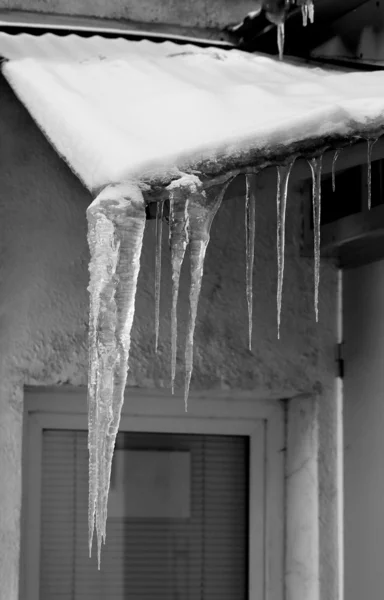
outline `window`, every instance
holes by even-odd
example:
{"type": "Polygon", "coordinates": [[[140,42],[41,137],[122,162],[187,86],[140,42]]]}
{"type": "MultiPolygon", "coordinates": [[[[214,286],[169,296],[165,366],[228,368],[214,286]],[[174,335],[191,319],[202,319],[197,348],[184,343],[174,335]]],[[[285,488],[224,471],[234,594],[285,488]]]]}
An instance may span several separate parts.
{"type": "Polygon", "coordinates": [[[102,549],[101,573],[97,571],[95,543],[92,559],[88,558],[87,537],[88,454],[87,449],[87,403],[85,390],[44,390],[26,392],[25,411],[24,476],[21,599],[28,600],[126,599],[179,599],[283,600],[284,516],[284,423],[282,406],[279,402],[259,400],[192,398],[187,416],[182,398],[160,396],[158,392],[132,391],[124,406],[114,459],[107,526],[107,543],[102,549]],[[135,481],[133,497],[129,496],[130,481],[135,481]],[[156,476],[160,471],[163,481],[159,482],[156,476]]]}
{"type": "Polygon", "coordinates": [[[243,600],[247,599],[248,509],[248,438],[243,436],[185,435],[158,433],[118,433],[114,461],[107,527],[107,543],[102,548],[101,571],[97,570],[97,551],[95,538],[92,560],[88,558],[87,535],[88,482],[87,431],[43,430],[40,600],[107,600],[140,599],[144,600],[201,599],[243,600]]]}

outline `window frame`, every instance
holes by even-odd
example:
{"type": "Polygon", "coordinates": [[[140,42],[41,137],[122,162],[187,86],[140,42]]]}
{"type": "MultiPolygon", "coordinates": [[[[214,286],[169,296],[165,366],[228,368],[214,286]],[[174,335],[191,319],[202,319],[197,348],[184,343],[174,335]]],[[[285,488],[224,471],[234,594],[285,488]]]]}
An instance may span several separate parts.
{"type": "MultiPolygon", "coordinates": [[[[285,449],[284,412],[282,403],[276,400],[260,400],[249,395],[208,393],[191,395],[187,415],[182,396],[171,396],[169,392],[133,388],[127,389],[119,431],[125,431],[200,434],[240,435],[249,437],[250,448],[249,511],[249,557],[248,572],[249,600],[283,600],[284,590],[284,521],[285,487],[284,477],[285,449]],[[263,577],[258,576],[261,570],[263,577]]],[[[87,430],[86,388],[68,388],[31,388],[25,390],[24,416],[23,471],[23,494],[20,597],[26,600],[39,600],[40,574],[41,489],[42,471],[42,433],[44,429],[66,429],[87,430]]]]}

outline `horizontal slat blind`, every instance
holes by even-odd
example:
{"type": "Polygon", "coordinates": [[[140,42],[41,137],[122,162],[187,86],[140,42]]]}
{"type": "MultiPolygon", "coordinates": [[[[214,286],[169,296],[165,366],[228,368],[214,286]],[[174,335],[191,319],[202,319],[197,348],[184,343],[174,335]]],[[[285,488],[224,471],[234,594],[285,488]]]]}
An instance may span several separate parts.
{"type": "Polygon", "coordinates": [[[40,600],[243,600],[247,599],[248,507],[248,438],[235,436],[122,433],[118,434],[116,449],[189,452],[191,458],[189,518],[149,518],[109,517],[107,523],[107,543],[102,549],[101,570],[97,570],[95,542],[92,559],[88,558],[87,539],[88,464],[87,435],[86,431],[44,430],[43,435],[43,454],[40,600]]]}

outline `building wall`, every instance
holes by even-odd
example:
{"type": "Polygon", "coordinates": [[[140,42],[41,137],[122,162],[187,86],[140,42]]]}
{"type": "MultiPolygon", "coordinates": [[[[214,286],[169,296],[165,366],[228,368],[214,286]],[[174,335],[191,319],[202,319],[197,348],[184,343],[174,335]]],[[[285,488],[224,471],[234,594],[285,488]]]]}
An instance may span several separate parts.
{"type": "MultiPolygon", "coordinates": [[[[0,600],[17,600],[20,532],[23,385],[85,385],[87,380],[88,258],[85,211],[92,198],[51,148],[4,81],[0,81],[0,481],[7,483],[0,485],[0,600]]],[[[247,318],[244,283],[244,182],[238,180],[231,187],[213,224],[196,330],[195,361],[192,389],[228,393],[239,391],[266,398],[287,398],[300,395],[317,396],[319,404],[320,547],[322,598],[328,600],[338,599],[337,498],[338,486],[336,468],[337,442],[334,348],[336,325],[336,271],[329,263],[322,264],[319,324],[315,323],[313,307],[313,267],[311,259],[300,258],[302,204],[309,188],[296,181],[291,185],[287,218],[287,245],[281,340],[276,339],[276,246],[275,169],[269,169],[259,176],[257,203],[254,313],[254,350],[247,350],[247,318]]],[[[154,222],[149,222],[146,229],[136,305],[128,385],[150,388],[168,387],[170,372],[170,280],[169,255],[165,238],[159,356],[154,355],[154,222]]],[[[182,276],[180,299],[180,348],[178,385],[182,386],[182,353],[187,305],[187,265],[182,276]]]]}
{"type": "Polygon", "coordinates": [[[383,513],[384,481],[383,459],[384,453],[384,405],[383,400],[384,378],[384,321],[383,314],[384,292],[384,260],[366,266],[345,271],[344,276],[344,330],[345,352],[344,417],[345,462],[345,597],[349,600],[383,597],[384,518],[383,513]]]}
{"type": "Polygon", "coordinates": [[[144,23],[160,23],[188,27],[211,28],[223,28],[229,24],[241,21],[247,13],[254,9],[254,0],[161,0],[111,0],[50,0],[0,0],[0,9],[31,11],[41,13],[49,13],[59,15],[82,16],[143,22],[144,23]]]}
{"type": "Polygon", "coordinates": [[[328,30],[333,35],[328,41],[317,48],[313,54],[317,56],[336,57],[343,57],[351,59],[358,59],[368,61],[384,61],[384,3],[374,0],[370,0],[355,10],[328,26],[328,30]]]}

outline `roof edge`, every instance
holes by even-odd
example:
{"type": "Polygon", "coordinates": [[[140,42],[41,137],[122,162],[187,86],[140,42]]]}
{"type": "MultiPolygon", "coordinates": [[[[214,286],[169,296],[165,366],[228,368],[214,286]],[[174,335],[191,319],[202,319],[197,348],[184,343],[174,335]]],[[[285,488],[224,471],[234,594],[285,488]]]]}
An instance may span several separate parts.
{"type": "Polygon", "coordinates": [[[0,10],[0,31],[11,34],[28,33],[38,35],[46,33],[52,33],[58,35],[63,35],[74,33],[80,36],[88,37],[97,34],[107,37],[122,37],[128,39],[147,39],[160,42],[167,40],[182,44],[192,43],[198,46],[217,46],[228,49],[236,47],[236,42],[231,34],[217,29],[207,29],[166,24],[104,19],[92,17],[57,15],[50,13],[44,13],[10,10],[0,10]]]}

